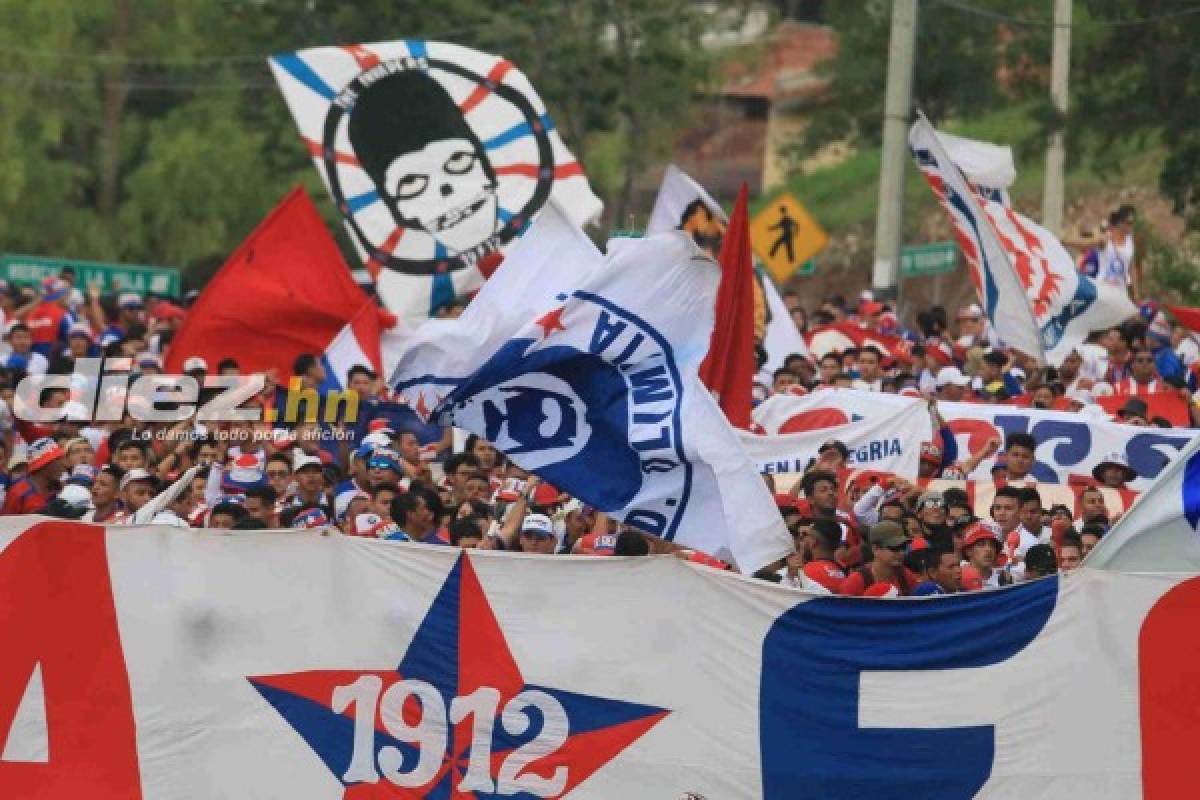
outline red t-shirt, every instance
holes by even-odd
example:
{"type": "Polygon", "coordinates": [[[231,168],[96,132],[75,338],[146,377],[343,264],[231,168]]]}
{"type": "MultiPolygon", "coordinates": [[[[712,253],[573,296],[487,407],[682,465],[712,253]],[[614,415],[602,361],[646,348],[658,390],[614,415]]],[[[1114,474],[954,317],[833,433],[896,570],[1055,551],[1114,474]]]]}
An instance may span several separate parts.
{"type": "Polygon", "coordinates": [[[808,562],[803,568],[804,574],[810,579],[836,594],[841,592],[841,588],[846,576],[844,571],[834,560],[819,559],[808,562]]]}
{"type": "Polygon", "coordinates": [[[34,308],[27,317],[26,322],[31,334],[32,339],[35,344],[51,344],[58,341],[63,320],[67,312],[58,302],[43,302],[34,308]]]}
{"type": "Polygon", "coordinates": [[[583,554],[601,556],[610,556],[614,554],[617,535],[606,533],[601,534],[595,533],[588,533],[579,539],[579,552],[583,554]]]}
{"type": "Polygon", "coordinates": [[[868,587],[867,582],[861,569],[851,572],[841,584],[841,594],[849,596],[880,596],[889,587],[894,587],[899,595],[904,596],[910,594],[912,589],[921,581],[920,577],[905,567],[900,567],[903,574],[902,580],[899,572],[892,580],[886,581],[874,580],[868,587]]]}
{"type": "Polygon", "coordinates": [[[6,515],[13,514],[31,514],[43,510],[49,501],[49,496],[38,492],[27,478],[22,478],[11,487],[5,499],[2,512],[6,515]]]}

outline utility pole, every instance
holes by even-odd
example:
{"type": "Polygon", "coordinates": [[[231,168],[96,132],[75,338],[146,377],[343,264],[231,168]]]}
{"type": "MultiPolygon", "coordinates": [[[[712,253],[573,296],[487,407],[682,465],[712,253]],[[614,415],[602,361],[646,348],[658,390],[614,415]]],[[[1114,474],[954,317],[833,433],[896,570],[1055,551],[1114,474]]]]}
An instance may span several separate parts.
{"type": "Polygon", "coordinates": [[[882,148],[882,157],[875,241],[875,254],[872,285],[879,299],[892,299],[897,293],[902,241],[902,225],[905,167],[909,160],[907,143],[912,99],[912,85],[917,19],[917,0],[894,0],[891,23],[882,148]]]}
{"type": "MultiPolygon", "coordinates": [[[[1067,113],[1069,73],[1072,0],[1055,0],[1051,74],[1051,97],[1054,108],[1061,118],[1067,113]]],[[[1064,204],[1065,131],[1061,127],[1050,135],[1047,148],[1042,215],[1042,226],[1057,234],[1061,234],[1064,204]]]]}

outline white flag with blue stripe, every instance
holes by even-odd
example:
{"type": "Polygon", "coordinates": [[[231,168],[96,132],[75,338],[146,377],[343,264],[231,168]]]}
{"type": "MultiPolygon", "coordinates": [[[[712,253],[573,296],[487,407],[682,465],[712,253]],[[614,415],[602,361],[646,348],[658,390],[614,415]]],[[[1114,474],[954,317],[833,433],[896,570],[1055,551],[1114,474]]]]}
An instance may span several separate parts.
{"type": "Polygon", "coordinates": [[[561,139],[546,108],[527,78],[507,59],[451,44],[414,39],[378,43],[314,48],[275,56],[268,60],[306,146],[342,216],[348,232],[388,308],[410,324],[418,323],[455,297],[478,288],[503,251],[522,232],[550,197],[554,199],[578,226],[595,218],[603,208],[579,165],[561,139]]]}
{"type": "Polygon", "coordinates": [[[1200,436],[1196,436],[1190,444],[1177,454],[1150,489],[1141,495],[1129,511],[1096,546],[1087,557],[1087,566],[1130,572],[1200,572],[1200,436]]]}

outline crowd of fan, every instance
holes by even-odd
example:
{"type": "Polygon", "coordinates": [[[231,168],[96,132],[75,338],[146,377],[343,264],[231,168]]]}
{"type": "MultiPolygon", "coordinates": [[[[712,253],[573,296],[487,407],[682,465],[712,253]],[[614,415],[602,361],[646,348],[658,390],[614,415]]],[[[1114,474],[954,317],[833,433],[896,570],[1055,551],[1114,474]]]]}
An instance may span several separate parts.
{"type": "MultiPolygon", "coordinates": [[[[346,535],[546,554],[637,555],[665,551],[719,568],[727,565],[627,528],[514,465],[485,440],[424,424],[414,413],[374,413],[396,405],[380,378],[364,365],[350,370],[347,388],[360,399],[355,421],[329,423],[308,419],[284,427],[260,421],[144,422],[126,406],[112,421],[98,421],[78,400],[80,387],[49,390],[41,403],[79,411],[53,423],[31,423],[10,412],[15,387],[27,373],[74,375],[77,358],[105,356],[105,373],[154,374],[188,307],[127,292],[106,298],[93,288],[81,293],[68,270],[34,291],[4,287],[0,299],[5,334],[0,384],[0,486],[5,514],[37,513],[107,524],[156,523],[193,529],[337,528],[346,535]],[[175,483],[177,490],[165,504],[153,500],[175,483]]],[[[925,595],[991,588],[1074,568],[1114,523],[1097,488],[1083,489],[1076,509],[1046,505],[1029,475],[1038,442],[1021,432],[957,459],[952,437],[936,414],[936,401],[1011,402],[1100,414],[1095,398],[1118,391],[1131,397],[1118,414],[1125,423],[1170,425],[1149,415],[1137,395],[1167,387],[1184,395],[1195,424],[1200,416],[1191,396],[1200,349],[1189,332],[1172,326],[1151,306],[1142,318],[1094,336],[1057,369],[1044,368],[1003,348],[977,306],[964,307],[951,323],[940,307],[917,314],[916,328],[906,331],[888,308],[865,294],[855,306],[833,296],[809,316],[796,294],[783,295],[798,328],[849,323],[905,343],[889,353],[871,345],[813,358],[797,354],[756,384],[757,397],[847,387],[928,397],[940,438],[922,445],[920,482],[891,477],[846,481],[848,451],[841,442],[827,442],[795,487],[774,497],[794,540],[795,553],[758,577],[848,595],[925,595]],[[977,518],[965,491],[923,491],[928,478],[966,478],[982,460],[996,455],[996,493],[987,517],[977,518]]],[[[1137,474],[1116,455],[1096,467],[1096,485],[1119,488],[1137,474]]],[[[326,383],[320,360],[305,354],[292,365],[302,391],[326,383]]],[[[281,401],[277,381],[269,379],[251,403],[268,412],[281,401]]],[[[188,358],[183,369],[202,384],[211,367],[202,358],[188,358]]],[[[236,376],[240,371],[233,342],[230,354],[211,373],[236,376]]]]}

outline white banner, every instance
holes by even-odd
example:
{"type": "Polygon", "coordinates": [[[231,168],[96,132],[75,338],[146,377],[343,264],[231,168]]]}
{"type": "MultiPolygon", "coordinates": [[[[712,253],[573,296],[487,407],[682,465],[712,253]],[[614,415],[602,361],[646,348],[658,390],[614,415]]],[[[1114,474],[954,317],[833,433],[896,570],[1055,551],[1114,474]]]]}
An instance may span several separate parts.
{"type": "Polygon", "coordinates": [[[24,800],[335,800],[372,797],[756,799],[910,797],[1117,800],[1188,797],[1194,779],[1191,752],[1200,736],[1194,609],[1200,601],[1200,578],[1183,575],[1128,575],[1092,570],[970,596],[901,600],[819,597],[664,557],[621,559],[533,557],[353,538],[322,532],[186,532],[162,527],[119,530],[25,517],[0,521],[0,797],[24,800]]]}
{"type": "MultiPolygon", "coordinates": [[[[1145,492],[1175,454],[1193,440],[1194,431],[1133,426],[1089,418],[1077,414],[1004,405],[938,402],[938,410],[955,435],[961,461],[994,437],[1004,438],[1012,432],[1032,433],[1038,444],[1032,478],[1041,483],[1069,483],[1072,477],[1090,479],[1093,468],[1113,452],[1123,455],[1139,476],[1127,486],[1145,492]]],[[[887,421],[912,404],[924,405],[924,401],[885,393],[843,389],[818,391],[805,396],[776,395],[755,409],[755,420],[768,432],[826,429],[827,438],[832,438],[830,427],[854,420],[887,421]]],[[[985,459],[969,477],[977,480],[990,481],[995,458],[985,459]]]]}
{"type": "Polygon", "coordinates": [[[821,445],[832,440],[841,441],[849,451],[848,468],[888,472],[913,480],[917,478],[921,443],[930,440],[932,433],[929,415],[923,402],[914,399],[888,416],[859,417],[841,424],[811,428],[794,427],[797,421],[813,422],[818,419],[831,420],[843,411],[836,409],[822,409],[814,413],[799,411],[790,415],[779,425],[768,426],[759,418],[773,422],[785,416],[784,406],[815,405],[803,402],[820,394],[805,397],[774,396],[756,409],[755,420],[766,429],[785,432],[762,434],[743,432],[741,438],[747,452],[763,474],[801,476],[816,456],[821,445]]]}

